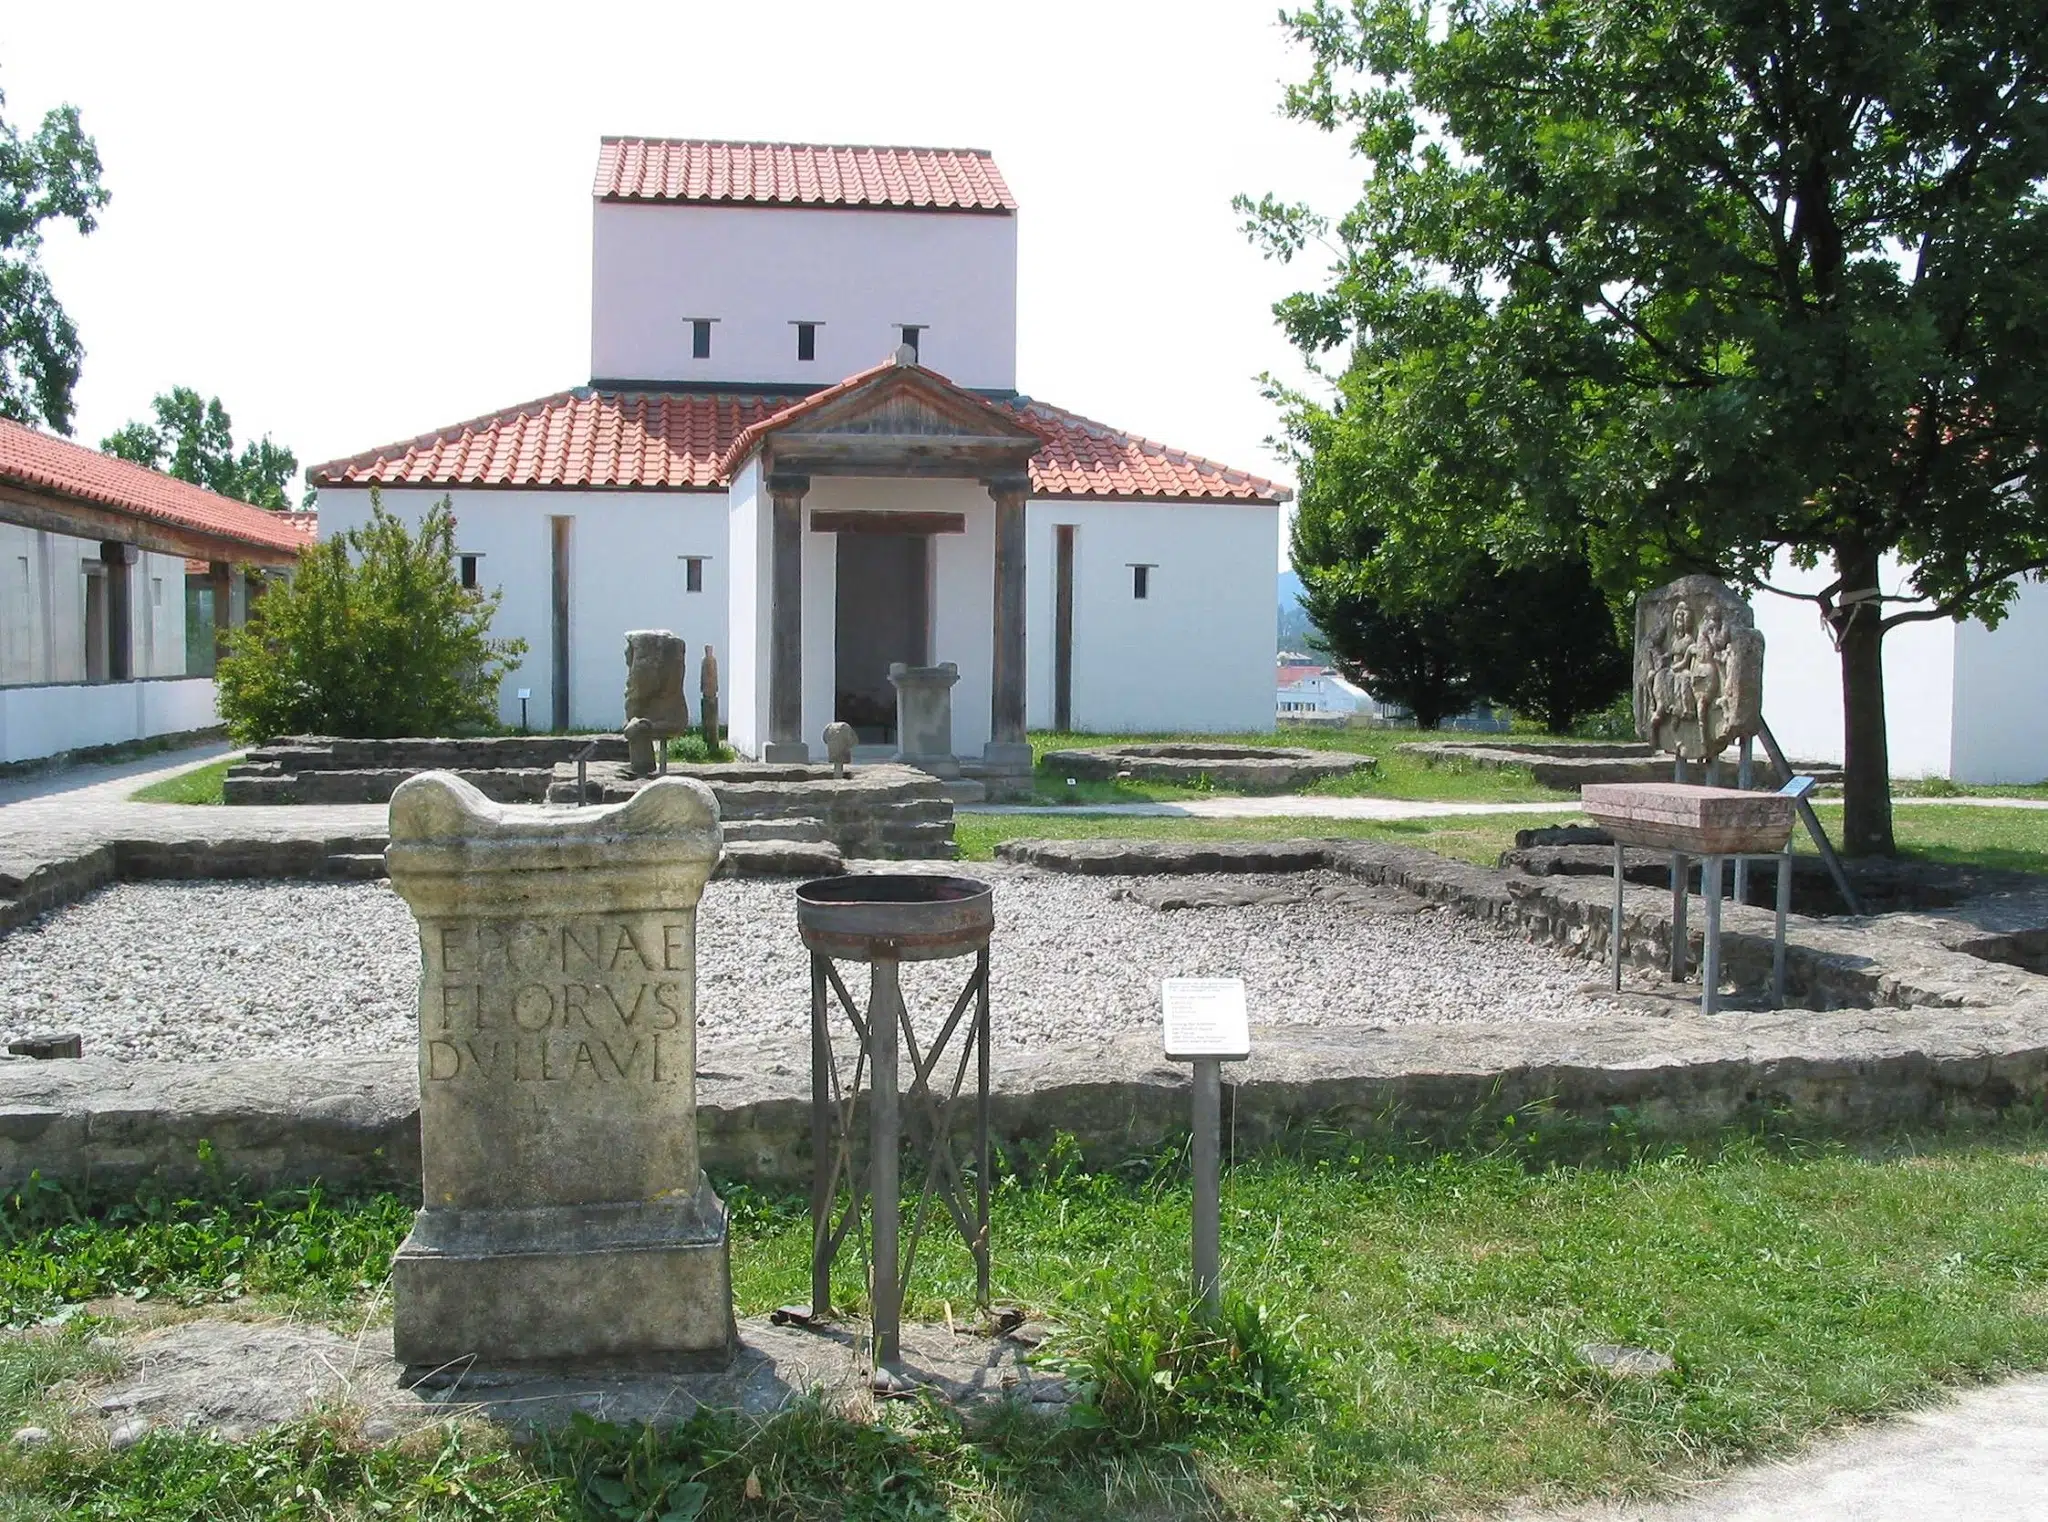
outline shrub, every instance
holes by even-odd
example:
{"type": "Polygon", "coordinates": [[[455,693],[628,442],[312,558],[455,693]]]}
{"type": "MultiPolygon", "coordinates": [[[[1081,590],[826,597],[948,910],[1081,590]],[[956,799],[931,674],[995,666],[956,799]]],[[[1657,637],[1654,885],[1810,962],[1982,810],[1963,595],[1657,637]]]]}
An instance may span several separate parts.
{"type": "Polygon", "coordinates": [[[1149,1282],[1114,1289],[1085,1324],[1064,1366],[1091,1391],[1073,1413],[1077,1423],[1105,1428],[1126,1441],[1172,1440],[1199,1429],[1238,1426],[1288,1416],[1308,1391],[1312,1367],[1291,1326],[1276,1327],[1265,1307],[1226,1291],[1218,1315],[1207,1316],[1197,1300],[1173,1296],[1149,1282]]]}
{"type": "Polygon", "coordinates": [[[430,508],[416,535],[386,510],[373,487],[370,522],[303,552],[294,575],[271,586],[252,608],[248,625],[234,632],[216,675],[221,716],[233,740],[249,744],[296,732],[367,738],[442,734],[494,724],[498,684],[526,651],[524,640],[493,640],[488,633],[500,596],[462,587],[454,562],[454,522],[449,498],[430,508]]]}

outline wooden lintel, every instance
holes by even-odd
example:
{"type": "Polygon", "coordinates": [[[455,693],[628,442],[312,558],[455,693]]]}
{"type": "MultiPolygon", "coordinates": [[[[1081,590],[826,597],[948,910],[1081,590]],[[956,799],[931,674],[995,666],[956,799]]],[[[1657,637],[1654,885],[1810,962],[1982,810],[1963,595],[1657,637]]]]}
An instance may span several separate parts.
{"type": "Polygon", "coordinates": [[[965,513],[897,511],[814,510],[810,516],[810,527],[812,532],[911,535],[958,534],[966,532],[965,513]]]}
{"type": "Polygon", "coordinates": [[[819,475],[842,474],[876,474],[980,478],[993,473],[1021,470],[1040,446],[1036,442],[1002,438],[934,435],[829,434],[785,435],[776,438],[773,452],[777,470],[819,475]]]}
{"type": "Polygon", "coordinates": [[[266,565],[289,565],[296,561],[298,552],[265,547],[55,495],[47,496],[12,487],[0,488],[0,521],[89,541],[121,541],[148,552],[197,559],[266,565]]]}

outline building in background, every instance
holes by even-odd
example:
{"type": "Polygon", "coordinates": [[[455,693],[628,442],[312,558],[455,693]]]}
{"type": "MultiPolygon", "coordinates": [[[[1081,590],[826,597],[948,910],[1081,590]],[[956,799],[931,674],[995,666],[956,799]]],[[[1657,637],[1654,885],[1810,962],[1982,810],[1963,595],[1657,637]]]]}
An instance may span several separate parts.
{"type": "Polygon", "coordinates": [[[1277,674],[1276,717],[1281,722],[1348,722],[1354,718],[1364,721],[1378,721],[1388,718],[1396,711],[1374,699],[1362,688],[1342,676],[1334,667],[1284,652],[1280,656],[1277,674]]]}
{"type": "MultiPolygon", "coordinates": [[[[1899,777],[1943,776],[1964,784],[2036,783],[2048,779],[2048,585],[2022,581],[2019,595],[1995,631],[1978,622],[1940,619],[1898,625],[1882,640],[1890,772],[1899,777]]],[[[1840,661],[1831,636],[1812,602],[1759,591],[1750,598],[1757,626],[1766,638],[1763,716],[1789,755],[1838,762],[1843,758],[1844,717],[1840,661]]],[[[1801,571],[1782,555],[1770,576],[1771,583],[1794,591],[1817,590],[1832,578],[1827,570],[1801,571]]],[[[1881,590],[1890,596],[1907,593],[1905,571],[1889,556],[1881,565],[1881,590]]]]}
{"type": "Polygon", "coordinates": [[[0,419],[0,764],[212,728],[218,723],[211,676],[216,640],[246,615],[250,568],[289,567],[312,538],[312,515],[269,512],[11,422],[0,419]]]}
{"type": "MultiPolygon", "coordinates": [[[[953,745],[965,760],[999,771],[1029,766],[1024,728],[1238,731],[1272,728],[1273,557],[1282,487],[1078,416],[1016,389],[1017,205],[991,157],[983,152],[605,138],[594,192],[591,383],[311,469],[327,536],[365,521],[374,485],[388,508],[414,522],[443,495],[452,499],[465,575],[504,596],[495,631],[528,641],[519,679],[553,728],[610,728],[622,721],[623,634],[660,627],[719,649],[731,741],[747,756],[808,756],[828,723],[843,718],[874,744],[895,738],[889,664],[957,664],[953,745]]],[[[508,683],[500,713],[515,721],[518,701],[508,683]]]]}

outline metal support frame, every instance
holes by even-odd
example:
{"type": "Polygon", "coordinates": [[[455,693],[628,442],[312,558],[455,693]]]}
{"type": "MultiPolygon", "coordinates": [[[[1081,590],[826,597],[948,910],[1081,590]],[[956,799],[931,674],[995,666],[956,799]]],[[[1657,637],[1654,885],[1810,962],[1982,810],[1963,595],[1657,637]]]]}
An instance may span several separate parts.
{"type": "MultiPolygon", "coordinates": [[[[1706,916],[1702,964],[1702,1012],[1709,1015],[1717,1012],[1721,962],[1721,888],[1726,882],[1722,864],[1732,858],[1716,855],[1702,856],[1702,889],[1706,916]]],[[[1772,981],[1774,1007],[1784,1007],[1786,996],[1786,936],[1791,894],[1792,854],[1789,841],[1783,852],[1734,855],[1732,859],[1740,869],[1752,858],[1777,861],[1777,885],[1773,942],[1772,981]]],[[[1611,984],[1616,993],[1622,989],[1624,926],[1624,847],[1618,840],[1613,847],[1613,883],[1610,925],[1611,984]]],[[[1672,963],[1688,958],[1684,915],[1674,913],[1672,963]]],[[[1689,872],[1687,854],[1672,853],[1672,878],[1681,903],[1689,872]]]]}
{"type": "Polygon", "coordinates": [[[975,1260],[977,1304],[986,1307],[990,1301],[989,952],[984,945],[943,1026],[928,1048],[920,1047],[901,992],[899,959],[878,950],[871,960],[868,1007],[858,1007],[830,956],[814,951],[811,958],[813,1223],[811,1315],[822,1321],[832,1314],[830,1285],[833,1262],[866,1213],[869,1221],[868,1283],[872,1313],[873,1359],[877,1368],[898,1364],[904,1297],[934,1198],[944,1207],[975,1260]],[[971,1216],[951,1135],[971,1062],[975,1069],[973,1140],[974,1196],[971,1216]],[[912,1141],[924,1152],[924,1171],[911,1208],[907,1239],[902,1232],[901,1160],[907,1107],[912,1141]],[[835,996],[855,1036],[852,1075],[842,1081],[829,1013],[835,996]],[[943,1099],[931,1080],[959,1034],[958,1060],[943,1099]],[[866,1126],[857,1123],[857,1104],[864,1074],[869,1082],[866,1126]],[[908,1057],[909,1085],[901,1085],[899,1050],[908,1057]],[[856,1138],[865,1130],[866,1148],[859,1159],[856,1138]]]}
{"type": "Polygon", "coordinates": [[[1193,1062],[1192,1170],[1193,1174],[1192,1261],[1195,1291],[1205,1312],[1214,1317],[1221,1307],[1220,1248],[1221,1061],[1204,1057],[1193,1062]]]}
{"type": "MultiPolygon", "coordinates": [[[[1795,801],[1796,810],[1851,914],[1860,916],[1863,911],[1848,879],[1842,863],[1810,803],[1802,793],[1795,801]]],[[[1787,786],[1796,775],[1767,724],[1759,722],[1758,735],[1770,759],[1787,786]]]]}

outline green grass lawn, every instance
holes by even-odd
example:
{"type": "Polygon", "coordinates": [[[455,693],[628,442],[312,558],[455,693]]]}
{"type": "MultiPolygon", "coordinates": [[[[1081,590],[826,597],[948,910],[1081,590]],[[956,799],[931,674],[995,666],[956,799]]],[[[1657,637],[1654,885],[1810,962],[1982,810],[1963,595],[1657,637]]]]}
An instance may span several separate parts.
{"type": "MultiPolygon", "coordinates": [[[[2048,810],[2006,809],[1918,804],[1894,809],[1894,835],[1901,853],[1946,863],[2048,873],[2048,810]]],[[[1815,810],[1832,839],[1840,840],[1843,808],[1839,803],[1817,803],[1815,810]]],[[[1804,829],[1795,829],[1795,841],[1801,850],[1812,849],[1804,829]]]]}
{"type": "MultiPolygon", "coordinates": [[[[1188,1183],[1177,1158],[1091,1174],[1056,1155],[996,1190],[996,1292],[1056,1321],[1076,1375],[1105,1381],[1087,1428],[1057,1433],[1023,1419],[972,1427],[918,1404],[888,1407],[878,1425],[856,1426],[804,1407],[761,1429],[710,1417],[663,1436],[590,1425],[524,1449],[491,1429],[435,1430],[378,1450],[319,1421],[240,1447],[168,1432],[120,1454],[87,1444],[0,1451],[0,1514],[37,1517],[974,1517],[1445,1517],[1523,1500],[1632,1495],[1795,1446],[1816,1432],[1929,1399],[1944,1386],[2048,1366],[2048,1151],[2034,1130],[1846,1144],[1736,1141],[1684,1150],[1632,1147],[1620,1131],[1580,1163],[1527,1116],[1466,1152],[1433,1157],[1328,1137],[1240,1163],[1224,1185],[1225,1275],[1240,1305],[1234,1343],[1165,1381],[1147,1377],[1146,1335],[1184,1326],[1188,1183]],[[1625,1380],[1588,1368],[1577,1348],[1615,1342],[1668,1354],[1671,1373],[1625,1380]],[[1143,1396],[1112,1401],[1135,1378],[1143,1396]]],[[[130,1204],[122,1221],[47,1193],[0,1214],[0,1303],[17,1323],[47,1314],[57,1300],[148,1289],[155,1297],[345,1314],[371,1296],[355,1286],[405,1230],[407,1206],[391,1198],[130,1204]]],[[[733,1188],[733,1268],[742,1315],[805,1296],[808,1231],[800,1198],[733,1188]]],[[[52,1422],[51,1382],[107,1366],[89,1317],[0,1340],[0,1420],[52,1422]]],[[[913,1315],[968,1314],[973,1279],[964,1250],[935,1242],[921,1258],[913,1315]]],[[[859,1288],[850,1271],[837,1288],[851,1306],[859,1288]]]]}
{"type": "Polygon", "coordinates": [[[964,860],[990,860],[999,841],[1021,838],[1056,839],[1258,840],[1306,838],[1383,840],[1418,847],[1491,868],[1502,852],[1512,847],[1516,830],[1565,823],[1574,816],[1559,813],[1467,815],[1388,821],[1295,817],[1229,819],[1091,815],[1078,810],[1073,814],[1012,815],[961,813],[955,818],[955,836],[964,860]]]}
{"type": "Polygon", "coordinates": [[[183,773],[141,787],[130,795],[131,801],[191,805],[220,805],[224,803],[223,785],[227,772],[237,758],[227,757],[183,773]]]}

